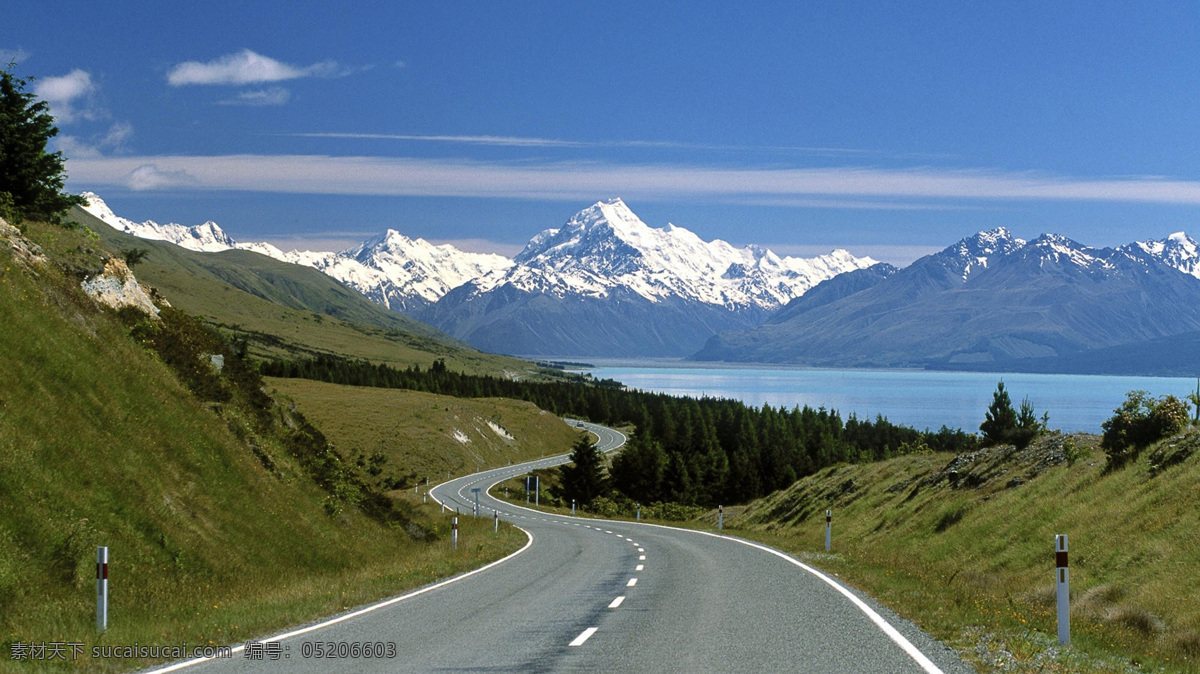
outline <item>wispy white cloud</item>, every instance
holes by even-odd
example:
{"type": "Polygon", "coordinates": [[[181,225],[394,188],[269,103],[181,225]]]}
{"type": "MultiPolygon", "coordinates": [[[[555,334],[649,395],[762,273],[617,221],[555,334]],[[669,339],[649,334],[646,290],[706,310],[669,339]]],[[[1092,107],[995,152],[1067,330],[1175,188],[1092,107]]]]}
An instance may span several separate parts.
{"type": "Polygon", "coordinates": [[[102,117],[106,114],[95,105],[94,97],[99,88],[92,80],[90,73],[80,69],[75,69],[66,75],[57,77],[48,77],[39,79],[34,82],[34,94],[50,104],[51,113],[59,123],[70,123],[81,119],[94,120],[102,117]]]}
{"type": "Polygon", "coordinates": [[[28,59],[31,55],[29,52],[22,48],[9,49],[5,48],[0,48],[0,67],[6,66],[13,63],[18,64],[28,59]]]}
{"type": "Polygon", "coordinates": [[[173,187],[195,185],[198,181],[185,170],[180,169],[168,170],[161,169],[155,164],[150,163],[137,166],[120,179],[120,183],[129,188],[136,191],[151,190],[173,187]]]}
{"type": "Polygon", "coordinates": [[[256,53],[247,49],[206,62],[190,61],[177,64],[168,72],[167,81],[171,86],[198,85],[240,85],[269,83],[315,76],[334,76],[345,72],[333,61],[324,61],[308,66],[295,66],[256,53]]]}
{"type": "Polygon", "coordinates": [[[133,134],[133,128],[131,124],[123,122],[118,122],[111,125],[107,132],[93,137],[86,141],[71,135],[59,136],[52,140],[56,149],[63,152],[66,157],[74,159],[93,158],[100,158],[107,152],[124,152],[126,142],[133,134]]]}
{"type": "Polygon", "coordinates": [[[266,89],[241,92],[236,98],[220,101],[221,105],[239,105],[257,107],[284,105],[290,100],[291,96],[290,90],[280,87],[271,87],[266,89]]]}
{"type": "Polygon", "coordinates": [[[870,155],[875,153],[867,150],[840,148],[793,146],[758,146],[705,144],[665,141],[627,140],[601,141],[586,141],[533,137],[481,135],[435,135],[318,132],[287,134],[292,137],[362,140],[384,140],[463,144],[502,147],[545,148],[641,148],[654,149],[754,151],[796,152],[815,154],[842,155],[870,155]]]}
{"type": "Polygon", "coordinates": [[[882,202],[933,198],[945,202],[974,204],[1000,200],[1130,202],[1200,205],[1200,181],[1135,178],[1107,179],[1081,178],[1026,172],[917,168],[898,170],[863,167],[827,168],[726,168],[699,166],[596,163],[495,163],[438,159],[302,155],[195,156],[117,157],[71,161],[69,168],[73,183],[124,184],[131,170],[150,164],[165,172],[183,172],[194,179],[193,187],[204,189],[296,193],[515,198],[581,201],[613,196],[649,199],[701,198],[725,201],[750,198],[809,198],[866,200],[869,208],[882,202]]]}

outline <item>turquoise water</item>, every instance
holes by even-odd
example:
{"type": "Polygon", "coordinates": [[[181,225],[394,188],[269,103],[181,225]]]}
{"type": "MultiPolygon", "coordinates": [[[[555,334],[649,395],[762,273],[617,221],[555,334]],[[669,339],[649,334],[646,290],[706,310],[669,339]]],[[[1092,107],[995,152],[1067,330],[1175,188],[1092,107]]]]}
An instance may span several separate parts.
{"type": "Polygon", "coordinates": [[[842,369],[798,369],[739,367],[706,367],[672,361],[636,362],[592,362],[598,366],[590,371],[595,377],[616,379],[629,387],[678,395],[732,398],[757,406],[767,403],[774,405],[824,407],[839,411],[845,419],[853,411],[861,418],[882,414],[893,422],[920,428],[939,428],[942,424],[972,432],[977,431],[998,382],[1003,379],[1016,407],[1027,396],[1040,416],[1048,410],[1050,429],[1099,433],[1102,422],[1111,416],[1130,390],[1143,389],[1154,395],[1173,394],[1181,398],[1196,389],[1196,379],[1086,375],[1057,375],[842,369]]]}

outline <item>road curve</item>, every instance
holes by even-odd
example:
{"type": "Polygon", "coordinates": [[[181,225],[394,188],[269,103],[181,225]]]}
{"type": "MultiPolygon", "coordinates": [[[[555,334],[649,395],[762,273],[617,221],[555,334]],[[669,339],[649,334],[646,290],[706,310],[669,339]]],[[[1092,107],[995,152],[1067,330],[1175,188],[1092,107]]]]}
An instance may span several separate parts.
{"type": "MultiPolygon", "coordinates": [[[[784,553],[726,536],[660,526],[549,515],[494,500],[485,489],[505,479],[566,462],[564,455],[458,478],[434,487],[430,493],[438,500],[470,517],[474,501],[471,488],[479,488],[480,516],[491,517],[495,511],[530,535],[528,546],[490,567],[319,624],[262,640],[279,642],[279,660],[247,658],[242,651],[230,659],[196,663],[194,671],[287,672],[448,672],[471,671],[538,672],[658,671],[717,672],[971,672],[952,651],[868,598],[843,587],[784,553]],[[344,643],[394,643],[395,658],[315,658],[315,646],[344,643]]],[[[614,451],[626,441],[618,431],[593,424],[569,421],[598,435],[601,450],[614,451]]]]}

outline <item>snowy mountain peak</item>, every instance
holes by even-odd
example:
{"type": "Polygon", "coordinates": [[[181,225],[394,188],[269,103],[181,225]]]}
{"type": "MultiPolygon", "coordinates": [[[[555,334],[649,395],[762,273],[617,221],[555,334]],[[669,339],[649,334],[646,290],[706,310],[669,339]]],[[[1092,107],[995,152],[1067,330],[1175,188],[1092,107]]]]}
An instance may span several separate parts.
{"type": "Polygon", "coordinates": [[[138,223],[116,215],[108,205],[96,194],[85,191],[82,195],[86,200],[83,209],[117,230],[147,239],[167,241],[188,249],[204,252],[217,252],[236,247],[236,242],[230,237],[213,221],[190,227],[172,223],[161,225],[151,220],[138,223]]]}
{"type": "Polygon", "coordinates": [[[481,280],[478,284],[481,293],[506,283],[528,292],[551,292],[558,295],[576,294],[604,298],[617,289],[629,291],[655,302],[672,297],[731,307],[775,309],[825,279],[842,272],[869,266],[876,262],[868,258],[856,258],[843,251],[811,259],[780,257],[766,248],[751,245],[741,249],[721,240],[705,241],[686,228],[671,224],[656,229],[646,224],[619,198],[596,203],[572,216],[561,228],[545,230],[531,239],[508,274],[481,280]]]}
{"type": "Polygon", "coordinates": [[[982,231],[970,237],[961,240],[938,253],[933,257],[965,282],[974,273],[988,267],[991,260],[997,257],[1006,255],[1024,246],[1026,241],[1016,238],[1004,227],[998,227],[992,230],[982,231]]]}
{"type": "Polygon", "coordinates": [[[1160,261],[1184,273],[1200,278],[1200,245],[1184,232],[1176,232],[1161,240],[1153,240],[1136,243],[1117,249],[1134,257],[1149,257],[1160,261]]]}

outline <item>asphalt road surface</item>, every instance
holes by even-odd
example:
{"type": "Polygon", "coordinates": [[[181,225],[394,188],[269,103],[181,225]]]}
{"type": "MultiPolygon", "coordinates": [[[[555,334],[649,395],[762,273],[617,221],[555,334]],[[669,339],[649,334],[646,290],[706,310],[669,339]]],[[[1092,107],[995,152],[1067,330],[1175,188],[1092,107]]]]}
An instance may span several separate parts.
{"type": "MultiPolygon", "coordinates": [[[[497,509],[502,522],[517,525],[529,535],[529,543],[517,553],[484,569],[263,641],[262,659],[250,659],[243,650],[228,659],[172,665],[195,672],[866,672],[971,672],[949,649],[877,603],[777,550],[716,534],[649,525],[549,515],[499,502],[483,491],[479,495],[480,516],[491,518],[497,509]],[[340,657],[353,645],[369,644],[377,657],[340,657]],[[333,650],[334,657],[317,657],[317,652],[333,650]]],[[[453,479],[430,490],[436,499],[470,517],[475,501],[471,488],[485,489],[502,480],[566,462],[565,455],[453,479]]],[[[606,427],[571,421],[599,436],[601,450],[614,451],[626,441],[622,434],[606,427]]]]}

